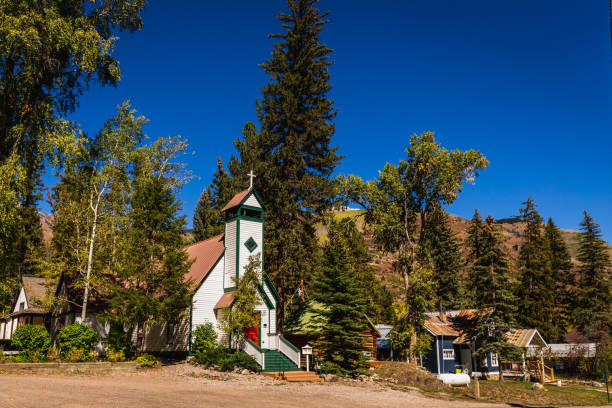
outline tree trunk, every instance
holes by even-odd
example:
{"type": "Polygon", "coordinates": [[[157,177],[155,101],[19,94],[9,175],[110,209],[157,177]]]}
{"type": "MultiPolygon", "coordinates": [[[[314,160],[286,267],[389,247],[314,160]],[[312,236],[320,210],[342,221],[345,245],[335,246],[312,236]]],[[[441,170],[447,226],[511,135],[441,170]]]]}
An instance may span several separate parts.
{"type": "Polygon", "coordinates": [[[410,339],[410,343],[409,354],[410,363],[412,363],[416,365],[416,353],[415,349],[417,342],[417,328],[413,326],[413,333],[410,339]]]}
{"type": "Polygon", "coordinates": [[[139,321],[137,324],[136,341],[136,348],[140,354],[143,352],[144,336],[144,330],[142,322],[139,321]]]}
{"type": "Polygon", "coordinates": [[[92,231],[89,248],[87,267],[85,284],[84,291],[82,308],[81,315],[81,323],[85,325],[85,321],[87,312],[87,307],[88,297],[92,267],[93,260],[94,244],[95,239],[96,235],[96,230],[98,218],[98,212],[100,197],[99,195],[95,206],[91,206],[93,213],[92,231]]]}

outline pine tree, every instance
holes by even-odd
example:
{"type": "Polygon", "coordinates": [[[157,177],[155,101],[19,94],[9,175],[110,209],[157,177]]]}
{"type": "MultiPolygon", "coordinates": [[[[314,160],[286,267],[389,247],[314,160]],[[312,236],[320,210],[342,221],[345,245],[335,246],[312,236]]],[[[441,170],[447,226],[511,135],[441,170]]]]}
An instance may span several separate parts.
{"type": "Polygon", "coordinates": [[[331,370],[344,375],[353,375],[363,370],[364,366],[363,348],[364,340],[360,333],[366,328],[365,317],[365,307],[357,281],[357,272],[350,266],[348,250],[343,243],[343,239],[337,231],[330,231],[329,240],[323,249],[323,260],[321,268],[316,272],[313,296],[314,300],[322,304],[321,313],[326,322],[319,334],[318,347],[328,366],[331,370]]]}
{"type": "Polygon", "coordinates": [[[233,180],[229,173],[223,168],[223,164],[220,157],[217,158],[217,170],[214,174],[213,180],[206,190],[202,192],[202,194],[195,209],[193,219],[193,233],[196,241],[204,240],[224,232],[224,215],[222,209],[227,202],[237,193],[237,189],[233,180]]]}
{"type": "Polygon", "coordinates": [[[286,32],[270,36],[279,41],[274,47],[271,58],[260,66],[270,78],[262,91],[263,95],[256,103],[261,130],[257,133],[253,124],[245,125],[244,137],[235,142],[239,157],[234,157],[229,167],[234,178],[244,183],[246,174],[252,169],[257,176],[254,187],[266,199],[266,248],[265,261],[266,269],[277,287],[280,296],[279,315],[279,329],[281,330],[289,300],[302,279],[309,281],[316,264],[317,245],[315,225],[321,214],[330,209],[336,194],[332,174],[341,159],[331,141],[335,128],[332,121],[336,114],[332,101],[327,98],[331,88],[329,71],[331,50],[319,39],[327,14],[315,8],[316,0],[287,0],[288,11],[277,16],[286,32]]]}
{"type": "Polygon", "coordinates": [[[483,255],[485,249],[484,248],[483,233],[485,225],[481,215],[476,208],[474,214],[471,220],[467,231],[468,235],[466,242],[468,253],[466,261],[470,267],[468,270],[468,276],[466,288],[470,302],[470,304],[475,305],[480,295],[479,294],[480,290],[485,287],[485,283],[483,281],[486,275],[479,273],[481,271],[474,267],[476,263],[483,255]]]}
{"type": "Polygon", "coordinates": [[[472,284],[475,296],[474,304],[478,310],[476,325],[474,331],[476,338],[476,355],[482,356],[489,352],[496,352],[502,357],[512,356],[517,350],[507,342],[506,333],[514,326],[516,313],[516,301],[508,278],[509,272],[508,261],[503,249],[500,234],[494,219],[489,215],[483,223],[477,210],[470,229],[470,235],[468,242],[471,254],[478,257],[472,259],[470,275],[474,280],[472,284]]]}
{"type": "Polygon", "coordinates": [[[556,339],[546,339],[550,342],[558,341],[562,340],[562,335],[566,332],[571,323],[571,307],[574,297],[575,276],[572,270],[573,266],[570,253],[559,228],[555,224],[551,217],[549,219],[545,229],[545,236],[548,244],[552,277],[555,283],[555,294],[554,298],[555,306],[555,316],[556,320],[552,322],[558,329],[558,335],[556,339]]]}
{"type": "Polygon", "coordinates": [[[550,261],[550,249],[543,230],[543,220],[537,211],[532,197],[523,203],[524,207],[520,209],[521,221],[525,223],[525,228],[523,234],[523,243],[519,251],[518,266],[520,277],[520,283],[517,288],[518,292],[520,312],[520,323],[526,328],[537,328],[545,339],[555,339],[559,337],[559,328],[555,326],[554,322],[559,320],[555,307],[555,286],[550,261]]]}
{"type": "Polygon", "coordinates": [[[356,273],[357,285],[361,292],[360,296],[364,299],[366,307],[366,315],[377,323],[393,323],[394,318],[392,309],[393,299],[392,295],[374,273],[374,269],[371,265],[372,257],[367,248],[363,235],[358,229],[354,219],[347,217],[337,220],[332,218],[329,222],[328,231],[337,232],[343,241],[344,245],[347,249],[349,259],[349,263],[356,273]]]}
{"type": "Polygon", "coordinates": [[[459,243],[456,236],[450,228],[448,216],[443,209],[437,208],[430,216],[426,222],[422,247],[422,258],[429,259],[434,271],[434,276],[437,282],[437,291],[436,296],[438,306],[442,309],[460,308],[463,304],[463,289],[459,275],[462,263],[462,257],[459,243]]]}
{"type": "Polygon", "coordinates": [[[589,334],[591,338],[601,337],[602,333],[610,333],[612,329],[612,288],[611,263],[606,244],[602,237],[601,228],[588,213],[584,210],[584,218],[581,223],[581,232],[579,236],[579,245],[577,253],[578,267],[578,286],[574,308],[574,316],[578,329],[589,334]]]}

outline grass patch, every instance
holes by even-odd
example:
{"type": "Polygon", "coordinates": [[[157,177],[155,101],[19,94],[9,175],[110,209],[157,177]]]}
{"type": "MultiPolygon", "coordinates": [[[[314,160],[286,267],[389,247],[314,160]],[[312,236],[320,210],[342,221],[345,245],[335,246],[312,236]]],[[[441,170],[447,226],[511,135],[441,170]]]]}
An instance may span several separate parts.
{"type": "MultiPolygon", "coordinates": [[[[487,402],[500,402],[525,406],[599,406],[608,404],[605,389],[597,389],[589,386],[573,384],[559,387],[555,385],[545,385],[546,391],[533,391],[533,382],[527,382],[508,380],[502,382],[480,380],[480,387],[481,400],[487,402]]],[[[387,381],[392,388],[400,390],[418,390],[429,396],[446,400],[463,399],[473,400],[474,390],[474,381],[467,387],[450,387],[443,384],[433,375],[421,369],[417,369],[409,364],[405,363],[390,363],[377,368],[375,371],[381,379],[387,381]]]]}
{"type": "MultiPolygon", "coordinates": [[[[533,383],[520,381],[511,381],[507,380],[502,382],[496,381],[480,381],[480,398],[487,401],[499,401],[517,404],[525,404],[537,406],[556,405],[604,405],[608,403],[606,393],[596,390],[591,387],[580,385],[566,385],[559,387],[555,385],[544,385],[546,391],[533,391],[533,383]]],[[[465,388],[462,393],[467,394],[465,388]]],[[[470,389],[469,396],[473,395],[470,389]]]]}
{"type": "MultiPolygon", "coordinates": [[[[545,385],[545,391],[536,391],[532,389],[534,383],[528,382],[506,380],[505,382],[493,381],[480,381],[480,386],[481,400],[495,402],[502,402],[520,405],[539,406],[548,406],[552,405],[557,406],[599,406],[607,404],[607,397],[605,392],[598,391],[591,387],[580,385],[564,385],[560,387],[553,385],[545,385]]],[[[463,388],[454,389],[453,391],[467,398],[473,398],[473,382],[469,389],[463,388]]]]}

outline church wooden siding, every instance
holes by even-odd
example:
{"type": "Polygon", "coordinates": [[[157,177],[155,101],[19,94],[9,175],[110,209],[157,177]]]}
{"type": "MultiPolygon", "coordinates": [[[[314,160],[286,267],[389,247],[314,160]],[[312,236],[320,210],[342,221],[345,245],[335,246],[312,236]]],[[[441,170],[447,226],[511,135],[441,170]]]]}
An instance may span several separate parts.
{"type": "Polygon", "coordinates": [[[224,288],[231,288],[235,286],[234,279],[236,275],[236,246],[235,246],[237,231],[237,221],[235,220],[225,224],[225,256],[224,279],[224,288]]]}
{"type": "Polygon", "coordinates": [[[250,256],[260,254],[263,247],[262,224],[261,222],[245,220],[240,220],[239,247],[240,277],[244,272],[244,268],[248,265],[250,256]],[[251,236],[257,245],[256,249],[251,253],[245,245],[251,236]]]}
{"type": "Polygon", "coordinates": [[[264,323],[268,325],[269,316],[268,309],[266,305],[262,300],[260,295],[258,295],[259,301],[258,305],[255,307],[255,311],[260,312],[260,326],[259,324],[260,332],[260,347],[265,349],[269,349],[269,342],[268,329],[263,327],[264,323]]]}
{"type": "Polygon", "coordinates": [[[243,204],[246,205],[254,207],[261,208],[261,206],[256,198],[252,193],[243,204]]]}
{"type": "Polygon", "coordinates": [[[212,323],[216,330],[218,335],[219,340],[221,336],[218,326],[218,321],[214,309],[215,304],[224,293],[223,286],[223,272],[225,268],[225,256],[223,256],[209,273],[195,293],[192,299],[192,307],[191,316],[192,330],[194,330],[199,326],[208,322],[212,323]]]}
{"type": "MultiPolygon", "coordinates": [[[[268,324],[267,333],[272,334],[276,334],[276,309],[271,309],[269,311],[269,318],[267,324],[268,324]]],[[[264,291],[270,300],[274,305],[275,308],[277,307],[275,299],[270,291],[270,290],[266,284],[264,283],[263,285],[264,291]]]]}

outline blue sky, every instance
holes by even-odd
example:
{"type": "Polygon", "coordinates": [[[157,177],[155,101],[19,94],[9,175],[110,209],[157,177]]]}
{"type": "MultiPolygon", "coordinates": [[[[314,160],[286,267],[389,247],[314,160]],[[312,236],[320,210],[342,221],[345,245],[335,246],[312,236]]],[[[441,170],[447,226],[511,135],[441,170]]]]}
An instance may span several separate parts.
{"type": "MultiPolygon", "coordinates": [[[[337,130],[333,142],[346,157],[336,173],[354,173],[370,180],[386,162],[397,163],[403,156],[411,133],[433,130],[443,145],[451,149],[479,149],[492,163],[473,186],[468,186],[449,211],[468,218],[477,206],[483,213],[501,217],[517,214],[521,203],[532,193],[544,217],[552,216],[560,227],[576,229],[586,208],[602,226],[606,239],[612,242],[612,73],[608,0],[521,0],[506,2],[475,0],[439,0],[399,1],[323,0],[318,7],[331,12],[321,38],[334,50],[330,96],[339,112],[335,121],[337,130]]],[[[121,33],[115,51],[123,72],[123,81],[115,88],[92,87],[82,99],[80,108],[71,116],[88,132],[96,132],[124,99],[130,99],[134,108],[151,120],[145,131],[152,137],[180,134],[189,140],[191,154],[185,158],[197,177],[180,193],[189,222],[202,189],[210,182],[219,154],[226,163],[234,150],[232,145],[245,121],[256,121],[254,103],[267,79],[258,65],[268,58],[274,42],[267,35],[281,30],[275,15],[286,7],[282,0],[217,2],[151,0],[143,16],[145,28],[136,34],[121,33]]]]}

